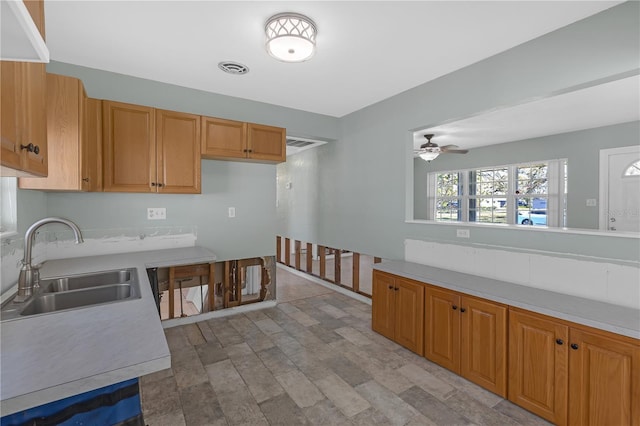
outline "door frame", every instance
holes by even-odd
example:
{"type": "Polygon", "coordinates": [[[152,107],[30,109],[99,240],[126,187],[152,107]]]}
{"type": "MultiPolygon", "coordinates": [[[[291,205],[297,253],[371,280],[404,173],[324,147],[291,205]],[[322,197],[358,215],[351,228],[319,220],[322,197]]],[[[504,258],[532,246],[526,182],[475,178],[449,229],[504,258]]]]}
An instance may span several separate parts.
{"type": "Polygon", "coordinates": [[[634,153],[640,151],[640,146],[636,145],[623,147],[604,149],[600,149],[599,180],[599,201],[600,205],[599,212],[599,230],[608,230],[608,216],[607,212],[609,203],[609,189],[608,191],[609,165],[608,158],[612,155],[634,153]]]}

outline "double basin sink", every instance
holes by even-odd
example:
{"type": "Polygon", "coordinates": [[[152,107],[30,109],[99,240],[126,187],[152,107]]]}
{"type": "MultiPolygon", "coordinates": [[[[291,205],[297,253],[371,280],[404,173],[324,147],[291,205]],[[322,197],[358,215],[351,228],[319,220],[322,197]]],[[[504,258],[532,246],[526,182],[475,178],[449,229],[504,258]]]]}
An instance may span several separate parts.
{"type": "Polygon", "coordinates": [[[15,303],[11,302],[2,307],[2,320],[10,319],[74,309],[90,306],[141,298],[138,276],[135,268],[123,269],[45,279],[40,282],[40,291],[24,303],[15,303]]]}

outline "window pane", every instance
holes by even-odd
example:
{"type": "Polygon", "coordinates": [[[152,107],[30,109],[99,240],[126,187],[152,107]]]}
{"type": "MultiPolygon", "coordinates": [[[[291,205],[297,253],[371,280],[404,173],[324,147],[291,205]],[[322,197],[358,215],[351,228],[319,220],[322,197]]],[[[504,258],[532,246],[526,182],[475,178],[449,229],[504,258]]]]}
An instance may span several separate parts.
{"type": "Polygon", "coordinates": [[[436,221],[461,221],[461,203],[460,199],[438,199],[436,203],[436,221]]]}
{"type": "Polygon", "coordinates": [[[437,176],[437,184],[436,193],[438,197],[450,197],[459,195],[459,173],[439,173],[437,176]]]}
{"type": "Polygon", "coordinates": [[[529,198],[516,198],[518,206],[516,220],[516,224],[528,225],[547,226],[547,198],[535,197],[529,198]]]}

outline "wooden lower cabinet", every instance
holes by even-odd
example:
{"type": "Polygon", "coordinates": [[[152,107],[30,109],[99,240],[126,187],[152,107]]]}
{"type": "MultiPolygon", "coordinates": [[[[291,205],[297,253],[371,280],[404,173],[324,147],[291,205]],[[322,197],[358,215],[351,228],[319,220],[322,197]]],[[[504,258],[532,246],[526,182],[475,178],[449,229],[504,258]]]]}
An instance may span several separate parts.
{"type": "Polygon", "coordinates": [[[529,312],[510,309],[509,322],[509,400],[534,413],[558,425],[566,424],[567,414],[569,329],[566,325],[561,324],[550,318],[529,312]]]}
{"type": "Polygon", "coordinates": [[[596,330],[589,331],[577,328],[571,328],[570,333],[569,368],[569,425],[640,425],[640,347],[636,341],[596,330]]]}
{"type": "Polygon", "coordinates": [[[637,340],[522,310],[511,308],[510,313],[510,338],[509,399],[524,408],[558,425],[640,425],[640,346],[637,340]]]}
{"type": "Polygon", "coordinates": [[[424,284],[377,271],[373,272],[372,304],[372,329],[414,352],[423,355],[424,300],[424,284]]]}
{"type": "Polygon", "coordinates": [[[425,326],[425,357],[438,364],[499,395],[506,397],[507,385],[507,306],[443,289],[427,286],[425,294],[426,321],[425,326]]]}

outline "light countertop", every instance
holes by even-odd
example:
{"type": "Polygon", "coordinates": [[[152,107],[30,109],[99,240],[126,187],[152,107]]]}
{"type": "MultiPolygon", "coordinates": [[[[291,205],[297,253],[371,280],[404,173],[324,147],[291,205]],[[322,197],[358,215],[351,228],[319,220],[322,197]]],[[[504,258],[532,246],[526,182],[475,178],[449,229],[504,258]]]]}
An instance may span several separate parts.
{"type": "Polygon", "coordinates": [[[41,269],[41,280],[58,276],[136,267],[142,298],[0,322],[0,411],[2,416],[171,367],[170,355],[145,268],[174,266],[215,262],[215,254],[201,247],[180,248],[46,261],[41,269]]]}
{"type": "Polygon", "coordinates": [[[584,298],[525,286],[409,262],[397,261],[387,261],[374,265],[374,269],[478,297],[584,325],[630,337],[640,339],[640,310],[584,298]]]}

